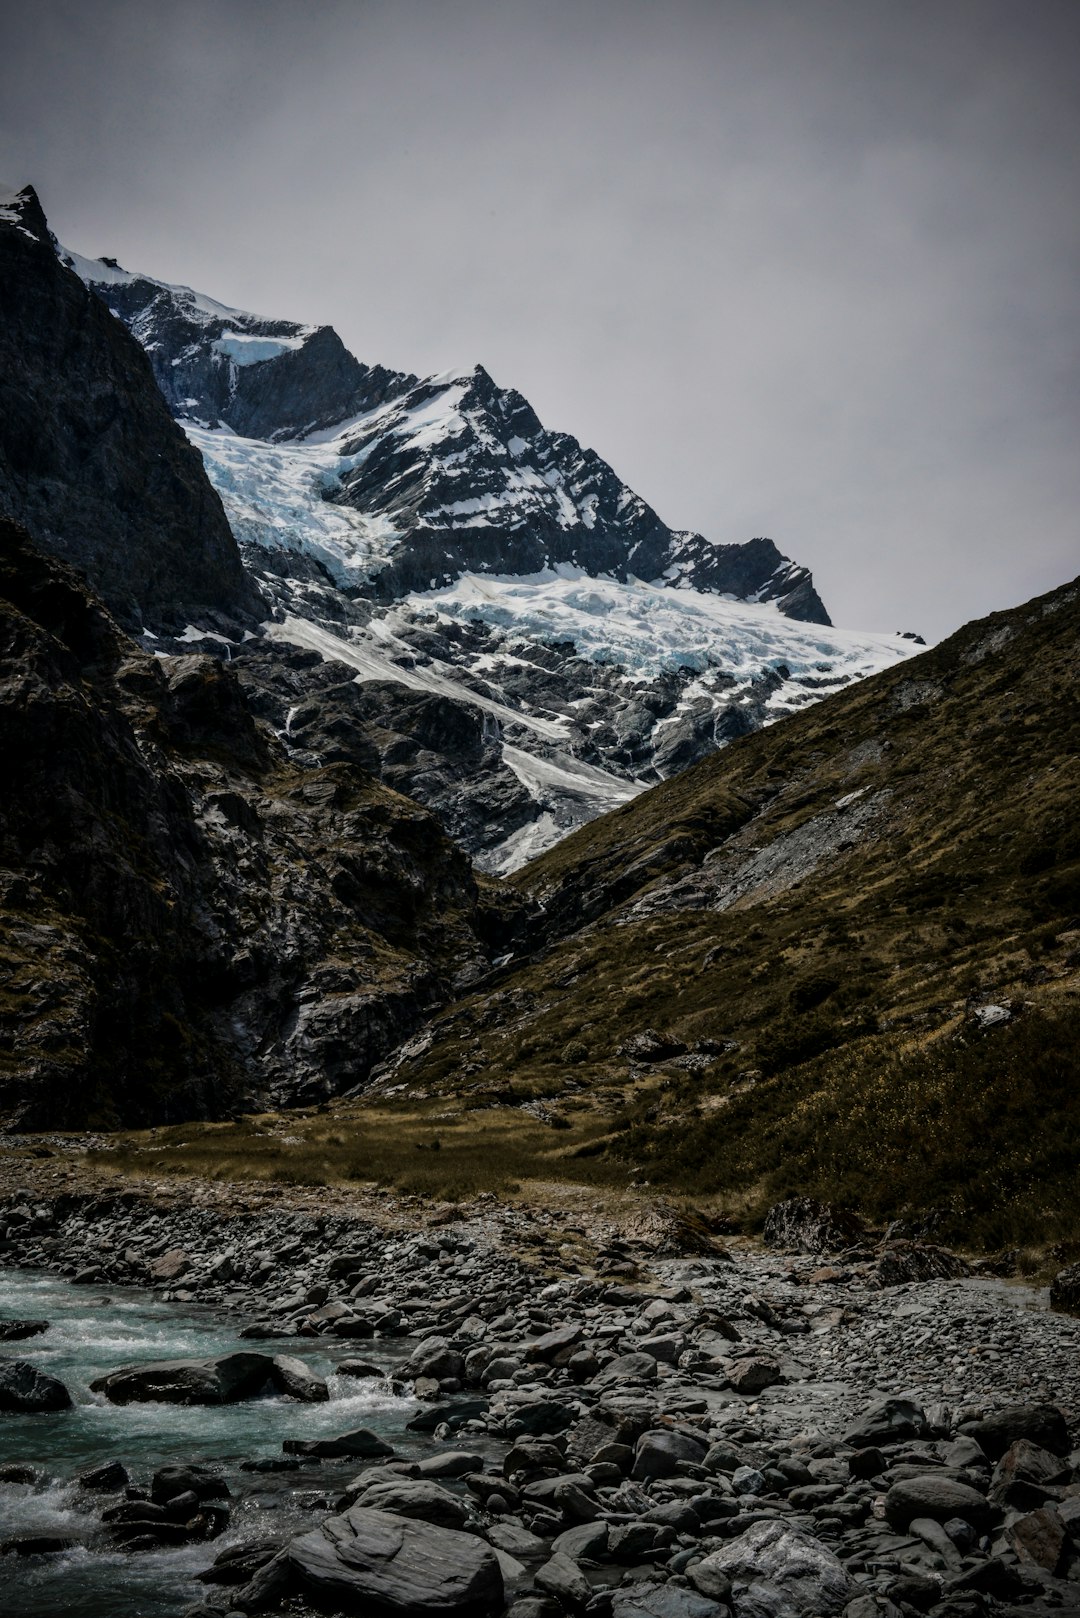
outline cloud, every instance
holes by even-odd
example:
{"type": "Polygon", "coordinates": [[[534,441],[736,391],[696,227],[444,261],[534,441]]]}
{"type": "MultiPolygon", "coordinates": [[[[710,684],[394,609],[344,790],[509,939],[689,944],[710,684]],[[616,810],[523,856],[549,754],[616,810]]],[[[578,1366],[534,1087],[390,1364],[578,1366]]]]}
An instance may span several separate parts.
{"type": "Polygon", "coordinates": [[[147,4],[106,0],[94,7],[41,0],[10,47],[0,169],[35,183],[63,240],[262,312],[332,322],[361,357],[423,372],[477,359],[531,399],[543,419],[590,442],[669,521],[729,542],[763,532],[812,568],[838,622],[937,633],[1060,582],[1078,567],[1077,309],[1080,14],[1068,0],[821,1],[721,0],[705,3],[420,0],[147,4]]]}

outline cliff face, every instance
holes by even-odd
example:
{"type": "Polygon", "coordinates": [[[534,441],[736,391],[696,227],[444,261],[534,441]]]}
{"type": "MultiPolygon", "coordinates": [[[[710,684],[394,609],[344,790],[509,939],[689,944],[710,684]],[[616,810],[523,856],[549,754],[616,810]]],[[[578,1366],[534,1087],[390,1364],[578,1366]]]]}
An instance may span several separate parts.
{"type": "Polygon", "coordinates": [[[203,655],[161,660],[140,652],[69,569],[42,556],[17,526],[0,520],[0,746],[11,782],[0,818],[0,951],[4,964],[0,1114],[25,1126],[44,1127],[218,1115],[239,1103],[311,1101],[363,1081],[371,1066],[417,1027],[424,1014],[486,967],[471,869],[426,813],[347,763],[307,770],[287,760],[275,738],[256,721],[229,666],[203,655]]]}
{"type": "Polygon", "coordinates": [[[0,510],[24,523],[42,547],[74,564],[88,578],[128,629],[182,627],[194,618],[235,617],[260,611],[258,591],[244,570],[220,501],[206,476],[200,456],[171,417],[140,344],[58,258],[36,195],[30,187],[0,202],[0,510]]]}

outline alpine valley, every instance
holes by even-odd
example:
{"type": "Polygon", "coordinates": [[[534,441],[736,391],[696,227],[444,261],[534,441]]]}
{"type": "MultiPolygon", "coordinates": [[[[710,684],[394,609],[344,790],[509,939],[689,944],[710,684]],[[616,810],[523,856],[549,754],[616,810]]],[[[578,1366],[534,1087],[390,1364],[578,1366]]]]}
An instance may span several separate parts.
{"type": "Polygon", "coordinates": [[[668,527],[609,466],[479,367],[421,378],[353,358],[332,329],[258,317],[57,243],[33,188],[0,193],[0,1250],[0,1543],[7,1609],[20,1618],[225,1618],[269,1612],[407,1618],[1001,1618],[1080,1611],[1080,1195],[1080,702],[1080,580],[963,628],[943,642],[834,628],[808,571],[763,537],[727,544],[668,527]]]}

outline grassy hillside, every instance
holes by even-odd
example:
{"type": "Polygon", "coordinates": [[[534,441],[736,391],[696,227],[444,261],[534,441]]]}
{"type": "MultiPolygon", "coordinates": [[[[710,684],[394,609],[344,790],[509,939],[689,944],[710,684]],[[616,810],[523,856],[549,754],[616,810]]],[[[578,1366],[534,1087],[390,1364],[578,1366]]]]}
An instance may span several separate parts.
{"type": "Polygon", "coordinates": [[[1075,585],[968,627],[929,653],[738,743],[574,835],[517,875],[497,903],[515,921],[519,955],[476,992],[440,1015],[381,1080],[376,1094],[341,1115],[342,1147],[320,1170],[454,1192],[531,1176],[662,1187],[708,1197],[750,1223],[775,1196],[794,1189],[835,1197],[878,1218],[915,1217],[951,1240],[988,1247],[1075,1240],[1080,1028],[1080,588],[1075,585]],[[408,1149],[381,1164],[375,1118],[391,1104],[408,1149]],[[440,1129],[453,1151],[421,1160],[416,1148],[440,1129]],[[521,1130],[490,1131],[517,1116],[521,1130]],[[659,1041],[634,1044],[649,1029],[659,1041]]]}

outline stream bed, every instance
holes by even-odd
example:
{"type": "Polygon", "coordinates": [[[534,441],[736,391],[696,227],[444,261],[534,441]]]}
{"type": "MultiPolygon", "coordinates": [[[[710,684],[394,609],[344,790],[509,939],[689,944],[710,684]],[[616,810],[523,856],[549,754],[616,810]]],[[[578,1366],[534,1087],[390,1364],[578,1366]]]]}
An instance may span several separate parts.
{"type": "Polygon", "coordinates": [[[80,1541],[76,1548],[42,1556],[0,1558],[0,1609],[9,1618],[175,1618],[186,1606],[211,1597],[211,1588],[194,1580],[224,1548],[244,1540],[281,1537],[311,1525],[363,1464],[354,1459],[302,1466],[296,1473],[244,1473],[241,1462],[281,1456],[283,1439],[333,1436],[363,1425],[378,1433],[403,1457],[420,1457],[431,1442],[404,1429],[418,1404],[393,1393],[387,1380],[336,1376],[333,1367],[343,1359],[360,1357],[389,1370],[408,1350],[401,1342],[350,1342],[296,1337],[269,1343],[238,1339],[236,1323],[217,1311],[156,1300],[141,1290],[77,1286],[46,1274],[0,1269],[0,1319],[43,1319],[51,1322],[47,1333],[0,1349],[7,1357],[27,1360],[67,1385],[75,1408],[54,1414],[0,1414],[0,1465],[31,1465],[39,1475],[33,1484],[0,1483],[0,1543],[36,1534],[80,1541]],[[222,1471],[232,1492],[230,1525],[219,1538],[197,1545],[135,1553],[94,1547],[100,1512],[114,1497],[86,1493],[74,1481],[79,1473],[113,1459],[124,1463],[133,1484],[146,1486],[157,1467],[176,1462],[207,1463],[222,1471]],[[218,1355],[240,1349],[294,1354],[329,1381],[330,1401],[311,1405],[276,1395],[218,1407],[144,1403],[112,1405],[88,1386],[99,1374],[131,1362],[218,1355]]]}

